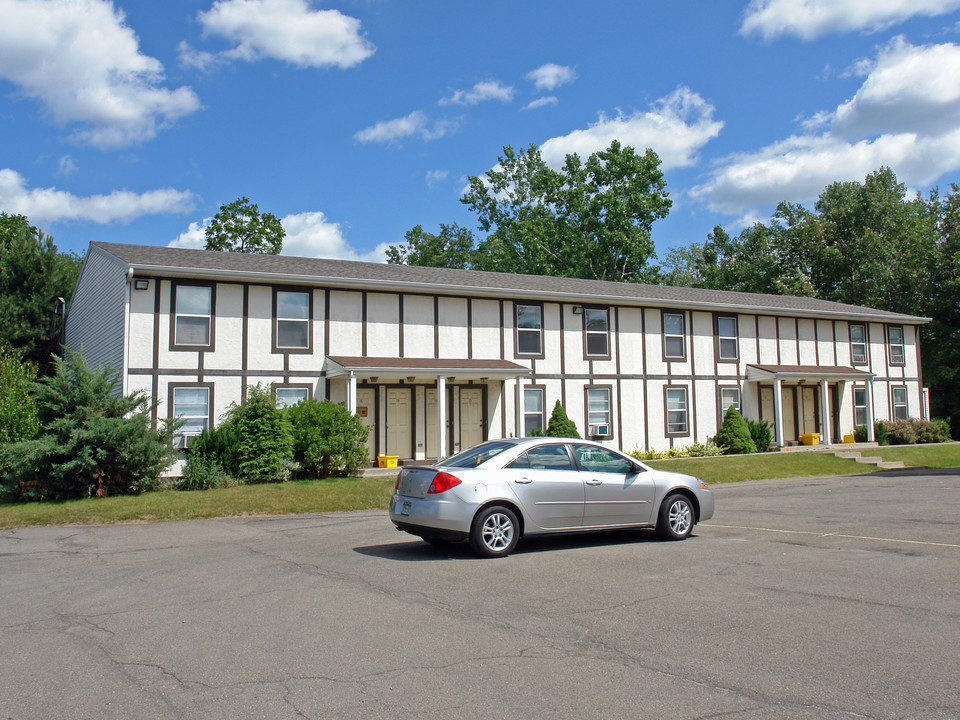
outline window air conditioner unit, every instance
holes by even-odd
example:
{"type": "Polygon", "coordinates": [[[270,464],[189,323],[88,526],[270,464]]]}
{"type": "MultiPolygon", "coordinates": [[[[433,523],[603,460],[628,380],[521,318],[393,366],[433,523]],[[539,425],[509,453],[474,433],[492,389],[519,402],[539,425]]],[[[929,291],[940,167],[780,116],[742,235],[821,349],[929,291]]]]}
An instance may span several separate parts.
{"type": "Polygon", "coordinates": [[[610,435],[610,428],[608,424],[595,424],[589,426],[589,432],[590,436],[599,437],[604,437],[610,435]]]}
{"type": "Polygon", "coordinates": [[[189,433],[187,434],[182,434],[174,436],[174,440],[173,443],[175,448],[183,450],[187,449],[192,439],[198,436],[198,433],[189,433]]]}

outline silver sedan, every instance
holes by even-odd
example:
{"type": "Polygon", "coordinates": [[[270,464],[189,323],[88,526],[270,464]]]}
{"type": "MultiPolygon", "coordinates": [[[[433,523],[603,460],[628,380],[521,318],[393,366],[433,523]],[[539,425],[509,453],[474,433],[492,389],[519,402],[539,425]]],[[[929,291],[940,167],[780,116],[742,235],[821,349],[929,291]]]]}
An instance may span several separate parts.
{"type": "Polygon", "coordinates": [[[697,522],[711,518],[714,511],[714,497],[703,481],[688,475],[656,470],[608,447],[587,440],[543,438],[507,439],[488,441],[429,466],[408,466],[401,468],[390,505],[390,518],[397,528],[435,544],[468,539],[475,552],[488,558],[509,555],[523,535],[651,527],[665,540],[686,539],[697,522]]]}

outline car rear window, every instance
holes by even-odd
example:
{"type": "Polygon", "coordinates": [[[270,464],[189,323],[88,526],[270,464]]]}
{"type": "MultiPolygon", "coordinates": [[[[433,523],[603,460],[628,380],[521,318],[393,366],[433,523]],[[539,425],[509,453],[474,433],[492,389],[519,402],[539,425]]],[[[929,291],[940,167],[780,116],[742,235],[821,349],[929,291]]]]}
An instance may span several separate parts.
{"type": "Polygon", "coordinates": [[[499,441],[493,441],[470,448],[441,461],[438,465],[445,467],[459,467],[464,468],[475,467],[509,449],[515,447],[515,443],[499,441]]]}

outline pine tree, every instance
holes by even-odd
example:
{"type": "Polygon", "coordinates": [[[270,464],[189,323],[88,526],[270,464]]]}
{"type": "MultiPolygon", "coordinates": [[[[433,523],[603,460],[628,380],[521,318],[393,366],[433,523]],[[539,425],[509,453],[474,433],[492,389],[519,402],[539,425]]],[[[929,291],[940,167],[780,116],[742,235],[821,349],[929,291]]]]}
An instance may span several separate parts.
{"type": "Polygon", "coordinates": [[[750,430],[744,418],[732,404],[726,412],[723,422],[714,439],[714,443],[725,448],[725,454],[757,453],[757,448],[751,436],[750,430]]]}
{"type": "Polygon", "coordinates": [[[574,422],[569,419],[559,401],[557,401],[550,417],[547,429],[544,434],[547,437],[574,438],[581,438],[581,437],[574,422]]]}

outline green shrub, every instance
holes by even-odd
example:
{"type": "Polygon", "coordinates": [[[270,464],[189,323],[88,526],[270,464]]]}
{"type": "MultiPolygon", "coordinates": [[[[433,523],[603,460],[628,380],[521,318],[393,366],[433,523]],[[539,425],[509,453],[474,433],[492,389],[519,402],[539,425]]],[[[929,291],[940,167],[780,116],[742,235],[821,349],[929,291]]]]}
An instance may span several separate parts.
{"type": "Polygon", "coordinates": [[[696,442],[688,446],[676,447],[663,450],[644,450],[636,449],[628,453],[632,457],[640,461],[678,458],[719,456],[723,454],[723,448],[711,442],[703,443],[696,442]]]}
{"type": "Polygon", "coordinates": [[[765,420],[753,420],[745,418],[751,437],[756,447],[756,452],[766,452],[769,448],[773,438],[772,426],[770,422],[765,420]]]}
{"type": "Polygon", "coordinates": [[[31,364],[24,360],[20,351],[11,349],[0,343],[0,443],[13,443],[28,440],[34,436],[39,428],[35,395],[33,389],[37,369],[31,364]]]}
{"type": "Polygon", "coordinates": [[[235,477],[239,476],[239,454],[240,438],[237,432],[236,424],[224,420],[215,429],[205,429],[197,436],[191,438],[188,451],[188,463],[191,458],[203,458],[207,461],[211,461],[222,468],[226,473],[235,477]]]}
{"type": "Polygon", "coordinates": [[[860,426],[856,426],[854,430],[854,438],[857,443],[867,442],[867,425],[862,425],[860,426]]]}
{"type": "Polygon", "coordinates": [[[294,459],[298,462],[304,472],[316,477],[347,476],[369,461],[366,443],[369,430],[358,415],[352,414],[342,405],[325,400],[321,401],[312,400],[299,403],[285,410],[292,426],[294,459]]]}
{"type": "Polygon", "coordinates": [[[232,443],[236,437],[236,477],[254,482],[284,481],[289,479],[293,468],[293,447],[290,423],[285,414],[276,407],[275,400],[269,388],[261,384],[249,388],[246,402],[241,405],[232,404],[225,416],[225,422],[234,426],[222,436],[224,443],[232,443]]]}
{"type": "Polygon", "coordinates": [[[567,438],[581,438],[575,423],[569,419],[559,401],[557,401],[550,417],[544,436],[548,437],[567,438]]]}
{"type": "Polygon", "coordinates": [[[205,490],[225,487],[235,484],[234,480],[228,475],[212,455],[196,454],[189,451],[184,475],[180,481],[173,486],[178,490],[205,490]]]}
{"type": "Polygon", "coordinates": [[[917,432],[911,420],[899,420],[887,424],[887,441],[892,445],[916,444],[917,440],[917,432]]]}
{"type": "Polygon", "coordinates": [[[874,436],[877,443],[882,446],[888,445],[888,439],[889,423],[882,420],[874,422],[874,436]]]}
{"type": "Polygon", "coordinates": [[[110,367],[92,371],[79,354],[69,353],[66,362],[54,357],[54,374],[35,384],[39,430],[32,440],[5,445],[3,484],[7,498],[23,500],[56,500],[143,492],[158,487],[161,472],[172,463],[177,455],[171,444],[174,426],[152,427],[151,414],[154,407],[142,392],[124,396],[117,394],[117,375],[110,367]]]}
{"type": "Polygon", "coordinates": [[[751,436],[750,430],[745,420],[732,404],[727,410],[722,424],[713,440],[718,445],[725,447],[725,454],[734,454],[753,453],[757,452],[757,448],[751,436]]]}

